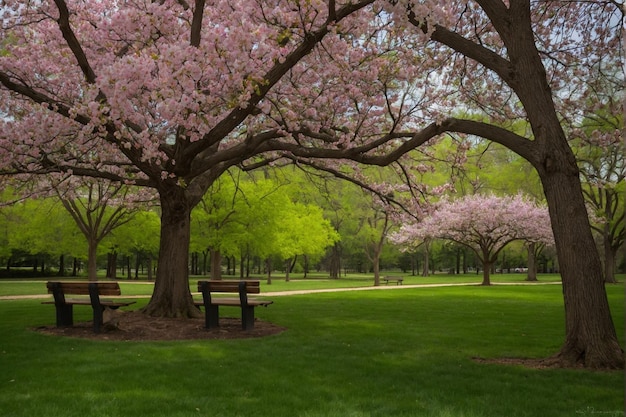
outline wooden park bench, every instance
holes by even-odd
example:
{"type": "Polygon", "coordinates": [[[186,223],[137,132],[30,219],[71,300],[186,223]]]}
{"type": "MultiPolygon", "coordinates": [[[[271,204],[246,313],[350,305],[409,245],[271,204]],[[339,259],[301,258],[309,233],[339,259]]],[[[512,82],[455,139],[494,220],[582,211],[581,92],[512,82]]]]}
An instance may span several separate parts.
{"type": "Polygon", "coordinates": [[[396,285],[402,285],[403,281],[404,278],[399,276],[385,276],[383,279],[386,283],[387,286],[389,283],[390,282],[396,282],[396,285]]]}
{"type": "Polygon", "coordinates": [[[195,305],[199,307],[203,306],[205,310],[205,328],[212,328],[219,327],[219,306],[233,306],[241,308],[242,330],[249,330],[254,328],[254,308],[258,306],[267,306],[273,303],[273,301],[255,299],[256,298],[248,298],[248,294],[260,294],[260,281],[246,280],[202,280],[198,282],[198,291],[201,292],[203,299],[200,301],[195,301],[195,305]],[[213,297],[212,293],[237,293],[238,297],[213,297]]]}
{"type": "Polygon", "coordinates": [[[73,305],[91,305],[93,312],[93,331],[98,334],[103,323],[103,312],[105,308],[115,309],[133,304],[134,301],[130,302],[114,300],[103,300],[99,296],[117,296],[121,295],[121,289],[117,282],[108,282],[89,281],[85,282],[73,281],[62,282],[60,281],[49,281],[47,284],[48,292],[53,295],[55,301],[47,301],[43,304],[54,304],[56,308],[56,323],[57,327],[68,327],[73,325],[73,305]],[[66,295],[89,295],[89,298],[84,297],[80,298],[70,299],[66,298],[66,295]]]}

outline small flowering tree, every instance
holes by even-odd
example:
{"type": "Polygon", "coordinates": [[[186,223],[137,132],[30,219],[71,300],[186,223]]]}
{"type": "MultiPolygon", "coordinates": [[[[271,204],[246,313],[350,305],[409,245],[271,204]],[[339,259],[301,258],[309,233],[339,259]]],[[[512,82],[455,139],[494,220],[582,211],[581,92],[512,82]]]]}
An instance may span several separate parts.
{"type": "Polygon", "coordinates": [[[435,211],[421,222],[404,226],[395,238],[396,242],[424,241],[428,238],[438,238],[447,239],[463,245],[474,251],[483,265],[483,285],[490,285],[490,271],[501,250],[514,240],[523,240],[533,242],[549,243],[553,240],[548,211],[522,195],[502,197],[491,195],[472,195],[456,200],[442,200],[435,211]]]}

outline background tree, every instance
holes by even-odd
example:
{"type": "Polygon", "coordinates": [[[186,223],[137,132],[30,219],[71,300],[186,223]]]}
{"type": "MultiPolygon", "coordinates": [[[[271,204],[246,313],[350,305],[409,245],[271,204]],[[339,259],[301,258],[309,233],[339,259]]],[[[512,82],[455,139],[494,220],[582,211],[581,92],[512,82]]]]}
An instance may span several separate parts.
{"type": "Polygon", "coordinates": [[[625,209],[624,200],[626,168],[624,161],[624,152],[623,139],[618,132],[624,130],[623,116],[616,108],[615,99],[609,101],[605,108],[600,109],[585,119],[581,128],[575,130],[573,144],[583,180],[583,192],[588,205],[592,211],[591,216],[591,226],[600,237],[600,246],[603,257],[604,277],[606,282],[616,283],[615,274],[616,258],[619,248],[623,247],[625,235],[625,209]]]}
{"type": "Polygon", "coordinates": [[[87,242],[87,262],[88,280],[97,280],[97,249],[101,241],[114,230],[132,219],[135,210],[130,206],[132,202],[125,200],[132,200],[129,195],[130,189],[126,186],[102,180],[95,181],[89,180],[78,181],[74,180],[72,189],[66,188],[68,184],[57,184],[53,187],[63,206],[74,220],[87,242]]]}
{"type": "MultiPolygon", "coordinates": [[[[293,201],[301,195],[294,192],[295,188],[288,182],[283,183],[278,177],[275,179],[244,174],[237,170],[231,170],[230,174],[215,182],[201,203],[193,212],[192,220],[195,225],[194,239],[221,253],[237,256],[240,260],[240,274],[242,278],[250,273],[248,264],[251,257],[267,260],[273,256],[278,256],[284,261],[287,279],[298,255],[320,256],[328,245],[339,238],[317,206],[293,201]]],[[[271,268],[268,269],[268,279],[271,283],[271,268]]],[[[220,264],[212,266],[212,270],[219,268],[220,264]]]]}
{"type": "Polygon", "coordinates": [[[224,175],[213,183],[199,204],[192,213],[192,245],[206,256],[210,256],[210,269],[211,279],[221,279],[222,254],[234,254],[237,249],[237,240],[240,235],[245,232],[243,224],[237,220],[237,215],[241,216],[245,208],[241,205],[245,203],[241,197],[240,182],[242,181],[241,172],[234,173],[230,170],[228,175],[224,175]]]}
{"type": "Polygon", "coordinates": [[[43,269],[46,262],[59,267],[59,275],[63,275],[65,267],[65,256],[70,256],[81,259],[87,259],[87,245],[76,225],[57,199],[40,197],[12,203],[11,207],[5,207],[2,211],[10,222],[6,225],[5,232],[7,237],[6,246],[9,251],[18,251],[32,255],[36,260],[35,269],[38,263],[43,269]]]}
{"type": "Polygon", "coordinates": [[[115,228],[108,236],[103,239],[102,246],[114,248],[119,253],[126,256],[127,260],[126,266],[127,272],[127,278],[131,278],[130,258],[134,255],[135,263],[135,272],[134,279],[138,278],[140,265],[144,265],[148,280],[154,280],[153,262],[156,260],[158,253],[160,224],[159,217],[157,212],[145,207],[134,212],[131,219],[115,228]]]}
{"type": "Polygon", "coordinates": [[[520,195],[513,197],[497,197],[493,195],[487,196],[477,194],[454,200],[440,202],[435,211],[419,223],[403,226],[396,241],[423,240],[425,236],[447,239],[466,246],[471,249],[482,263],[483,275],[482,285],[490,285],[490,272],[500,253],[508,244],[516,240],[547,243],[552,240],[550,223],[547,211],[520,195]]]}
{"type": "Polygon", "coordinates": [[[339,235],[333,228],[328,220],[324,219],[322,211],[319,207],[289,201],[281,206],[275,218],[276,223],[272,234],[266,238],[273,243],[276,252],[285,262],[285,277],[287,281],[296,257],[300,255],[319,257],[327,247],[332,246],[339,239],[339,235]]]}

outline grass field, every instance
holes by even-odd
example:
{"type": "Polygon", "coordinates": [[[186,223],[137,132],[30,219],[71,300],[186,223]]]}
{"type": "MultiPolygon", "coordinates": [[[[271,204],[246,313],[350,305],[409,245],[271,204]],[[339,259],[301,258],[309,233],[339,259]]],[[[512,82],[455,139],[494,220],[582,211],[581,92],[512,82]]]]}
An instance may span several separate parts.
{"type": "MultiPolygon", "coordinates": [[[[471,358],[546,357],[556,352],[563,340],[563,303],[560,285],[503,286],[471,286],[431,288],[408,288],[390,291],[355,291],[276,296],[271,307],[258,309],[257,317],[288,328],[282,334],[258,339],[161,342],[122,342],[82,340],[38,334],[33,328],[54,323],[54,308],[37,300],[0,300],[0,416],[298,416],[307,417],[330,416],[368,417],[377,416],[488,417],[543,416],[624,416],[624,373],[577,370],[537,369],[474,362],[471,358]]],[[[624,285],[608,285],[607,289],[620,339],[624,345],[624,285]]],[[[0,282],[0,295],[43,294],[43,282],[0,282]]],[[[273,284],[268,291],[290,290],[307,283],[317,288],[319,282],[312,279],[273,284]]],[[[123,284],[122,293],[151,293],[150,284],[123,284]]],[[[75,308],[76,321],[90,319],[89,308],[75,308]]],[[[138,306],[148,301],[140,298],[138,306]]]]}

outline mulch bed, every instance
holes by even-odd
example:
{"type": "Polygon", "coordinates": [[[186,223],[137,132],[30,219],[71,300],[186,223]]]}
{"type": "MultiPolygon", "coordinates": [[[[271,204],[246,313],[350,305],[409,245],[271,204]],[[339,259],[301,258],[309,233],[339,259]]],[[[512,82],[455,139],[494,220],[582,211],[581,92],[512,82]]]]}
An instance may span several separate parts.
{"type": "Polygon", "coordinates": [[[174,318],[161,318],[151,317],[135,311],[121,313],[115,317],[116,325],[106,324],[102,327],[101,333],[94,334],[92,322],[75,323],[73,327],[59,328],[52,326],[45,326],[34,329],[45,334],[96,340],[125,341],[160,341],[210,339],[235,339],[264,337],[281,333],[287,329],[268,322],[256,319],[254,328],[246,331],[241,329],[241,318],[220,318],[220,328],[206,329],[204,319],[174,318]]]}

